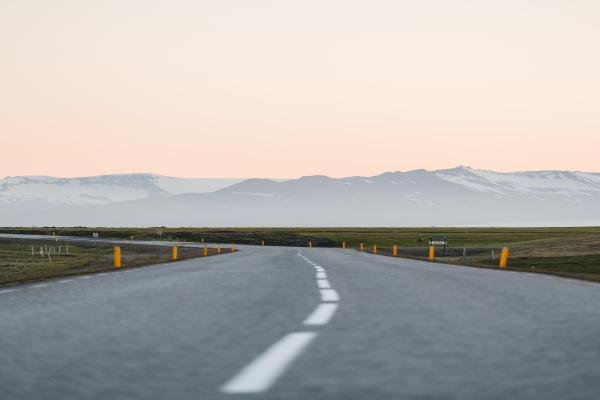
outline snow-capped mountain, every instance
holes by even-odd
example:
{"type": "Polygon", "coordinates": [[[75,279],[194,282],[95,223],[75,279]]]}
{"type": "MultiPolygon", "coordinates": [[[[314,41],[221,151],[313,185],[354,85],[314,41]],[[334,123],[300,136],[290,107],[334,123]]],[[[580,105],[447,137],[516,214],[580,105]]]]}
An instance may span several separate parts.
{"type": "Polygon", "coordinates": [[[200,179],[178,178],[164,176],[153,174],[116,174],[89,177],[67,178],[58,178],[46,176],[31,176],[9,177],[0,180],[0,213],[8,211],[43,209],[70,206],[99,205],[125,201],[137,200],[157,196],[176,195],[186,193],[204,193],[214,191],[241,181],[241,179],[214,179],[204,178],[200,179]]]}
{"type": "Polygon", "coordinates": [[[0,225],[37,225],[220,226],[377,226],[474,225],[600,225],[600,173],[552,171],[501,173],[461,167],[451,169],[428,171],[389,172],[370,177],[349,177],[336,179],[324,176],[310,176],[284,181],[264,179],[248,179],[205,193],[194,193],[187,189],[166,191],[165,185],[127,185],[131,190],[127,195],[141,197],[102,204],[54,208],[51,212],[16,212],[0,213],[0,225]]]}

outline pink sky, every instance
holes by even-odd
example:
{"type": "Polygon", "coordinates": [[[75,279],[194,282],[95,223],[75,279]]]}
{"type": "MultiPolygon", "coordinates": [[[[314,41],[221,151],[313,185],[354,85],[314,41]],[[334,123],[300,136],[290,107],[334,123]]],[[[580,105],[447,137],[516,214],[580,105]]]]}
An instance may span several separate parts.
{"type": "Polygon", "coordinates": [[[600,1],[505,0],[501,1],[463,0],[386,1],[376,0],[296,0],[135,1],[31,0],[0,3],[0,131],[1,137],[0,176],[35,174],[73,176],[128,172],[150,172],[183,177],[293,177],[318,173],[333,176],[370,175],[392,170],[445,168],[462,165],[503,171],[541,169],[600,171],[600,1]]]}

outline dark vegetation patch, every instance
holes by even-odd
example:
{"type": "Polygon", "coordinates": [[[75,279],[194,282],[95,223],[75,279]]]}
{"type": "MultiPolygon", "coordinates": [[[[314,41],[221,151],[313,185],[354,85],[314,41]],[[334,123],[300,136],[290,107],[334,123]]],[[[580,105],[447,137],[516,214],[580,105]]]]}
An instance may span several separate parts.
{"type": "MultiPolygon", "coordinates": [[[[100,243],[45,240],[13,239],[0,238],[0,284],[38,280],[54,277],[114,270],[113,263],[114,246],[100,243]]],[[[167,246],[121,244],[123,268],[133,268],[145,265],[171,262],[171,248],[167,246]]],[[[182,260],[202,256],[202,249],[178,247],[178,259],[182,260]]],[[[209,256],[217,254],[216,249],[210,248],[209,256]]],[[[228,253],[230,249],[223,249],[223,253],[228,253]]]]}

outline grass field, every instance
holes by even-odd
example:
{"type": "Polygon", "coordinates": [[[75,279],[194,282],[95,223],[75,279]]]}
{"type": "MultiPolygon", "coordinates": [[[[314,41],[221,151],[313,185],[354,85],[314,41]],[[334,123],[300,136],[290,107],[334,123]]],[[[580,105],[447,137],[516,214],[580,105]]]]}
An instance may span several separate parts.
{"type": "Polygon", "coordinates": [[[260,244],[263,239],[267,245],[307,246],[310,240],[314,246],[338,247],[345,241],[348,248],[356,248],[362,242],[367,248],[376,243],[382,254],[390,254],[392,245],[399,245],[402,257],[426,258],[426,242],[432,234],[447,235],[449,248],[446,254],[438,252],[437,261],[497,269],[499,250],[506,245],[512,250],[508,268],[512,270],[547,273],[581,279],[600,281],[600,227],[534,228],[259,228],[68,228],[48,227],[44,228],[0,228],[1,233],[15,233],[50,234],[91,237],[92,232],[99,232],[101,237],[122,238],[132,238],[142,240],[177,240],[248,244],[260,244]],[[462,248],[467,248],[468,257],[462,257],[462,248]],[[422,242],[417,241],[421,234],[422,242]]]}
{"type": "MultiPolygon", "coordinates": [[[[76,243],[47,240],[0,239],[0,284],[39,280],[51,277],[82,274],[110,270],[114,270],[113,263],[113,245],[80,242],[76,243]]],[[[130,268],[151,264],[171,262],[171,248],[162,246],[140,245],[126,245],[120,245],[122,252],[122,260],[123,268],[130,268]]],[[[178,259],[187,259],[201,255],[201,250],[181,247],[178,251],[178,259]]],[[[209,255],[215,255],[215,251],[211,250],[209,255]]]]}
{"type": "Polygon", "coordinates": [[[24,233],[49,235],[84,236],[91,237],[93,232],[99,232],[101,237],[120,238],[126,239],[132,237],[141,240],[182,240],[199,242],[203,239],[208,242],[248,244],[259,244],[263,240],[270,245],[306,245],[312,240],[314,245],[332,247],[339,246],[345,240],[350,247],[357,247],[360,242],[375,243],[383,247],[397,245],[404,247],[417,246],[419,233],[426,240],[433,234],[443,234],[449,237],[449,246],[456,247],[488,245],[500,246],[518,242],[569,237],[576,235],[600,235],[600,227],[538,228],[326,228],[159,228],[70,228],[49,227],[45,228],[0,228],[0,233],[24,233]]]}

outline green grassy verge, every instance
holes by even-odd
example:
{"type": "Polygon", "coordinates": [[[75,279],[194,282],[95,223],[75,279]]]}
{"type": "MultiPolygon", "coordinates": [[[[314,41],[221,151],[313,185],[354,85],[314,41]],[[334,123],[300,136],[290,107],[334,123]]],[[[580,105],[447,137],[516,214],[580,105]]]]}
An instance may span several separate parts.
{"type": "MultiPolygon", "coordinates": [[[[76,243],[46,240],[32,240],[0,238],[0,284],[4,284],[38,280],[61,276],[82,274],[102,271],[113,270],[113,246],[105,244],[80,242],[76,243]]],[[[125,244],[120,246],[122,250],[122,268],[129,268],[152,264],[171,262],[171,248],[162,246],[140,245],[131,245],[125,244]]],[[[178,259],[182,260],[201,256],[201,249],[179,247],[178,252],[178,259]]],[[[215,250],[211,249],[209,255],[217,254],[215,250]]]]}
{"type": "Polygon", "coordinates": [[[262,240],[271,245],[305,245],[312,239],[313,245],[324,246],[339,246],[344,240],[349,247],[357,247],[361,241],[367,244],[376,243],[383,247],[395,245],[410,247],[418,245],[419,233],[426,240],[433,234],[440,234],[448,236],[450,246],[456,247],[486,245],[503,245],[520,242],[544,239],[549,239],[590,234],[600,235],[600,227],[534,228],[329,228],[325,227],[321,228],[106,228],[68,227],[20,228],[0,227],[0,233],[23,233],[51,235],[82,236],[91,237],[93,232],[99,232],[101,237],[121,238],[126,239],[132,237],[141,240],[182,240],[199,242],[203,239],[208,242],[236,243],[241,244],[259,244],[262,240]]]}
{"type": "Polygon", "coordinates": [[[356,248],[362,242],[367,247],[376,243],[382,254],[390,253],[392,245],[400,245],[402,256],[420,258],[425,258],[425,248],[428,238],[435,234],[448,236],[448,245],[455,249],[445,254],[438,253],[438,261],[496,269],[498,252],[504,245],[512,248],[508,269],[521,271],[540,272],[582,279],[600,281],[600,270],[598,258],[600,254],[600,227],[530,228],[326,228],[126,228],[47,227],[42,228],[0,228],[2,233],[24,233],[91,237],[92,232],[99,232],[101,237],[120,238],[132,238],[142,240],[177,240],[248,244],[259,244],[264,240],[267,245],[307,246],[309,242],[318,247],[339,247],[343,241],[350,248],[356,248]],[[468,248],[468,257],[459,257],[463,247],[468,248]],[[491,259],[491,250],[495,250],[495,260],[491,259]],[[419,234],[423,238],[419,249],[419,234]]]}

